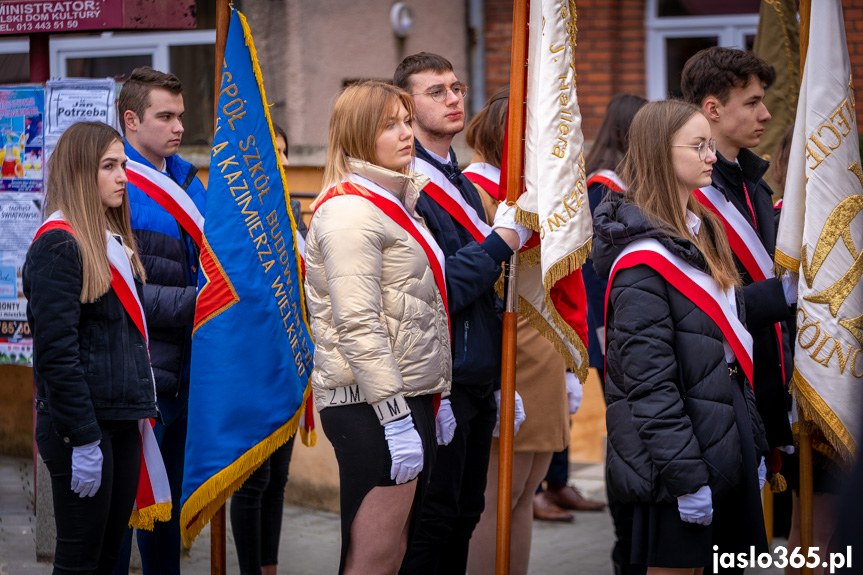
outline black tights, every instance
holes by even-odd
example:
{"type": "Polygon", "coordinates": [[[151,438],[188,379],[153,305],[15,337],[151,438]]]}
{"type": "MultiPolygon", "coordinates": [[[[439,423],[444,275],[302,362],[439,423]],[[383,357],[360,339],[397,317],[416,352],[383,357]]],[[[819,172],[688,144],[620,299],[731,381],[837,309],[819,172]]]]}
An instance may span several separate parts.
{"type": "Polygon", "coordinates": [[[58,575],[108,574],[112,572],[133,507],[137,489],[141,457],[140,438],[136,421],[99,421],[102,437],[99,447],[103,455],[101,486],[94,497],[80,498],[71,488],[72,448],[65,445],[52,425],[49,414],[40,412],[37,416],[36,438],[40,453],[51,475],[53,502],[57,534],[53,574],[58,575]]]}

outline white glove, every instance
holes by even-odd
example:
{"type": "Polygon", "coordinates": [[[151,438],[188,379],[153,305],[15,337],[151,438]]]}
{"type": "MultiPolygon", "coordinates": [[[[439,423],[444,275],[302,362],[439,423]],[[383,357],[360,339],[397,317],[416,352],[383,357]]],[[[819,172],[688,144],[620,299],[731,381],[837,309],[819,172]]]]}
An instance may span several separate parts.
{"type": "Polygon", "coordinates": [[[507,205],[506,202],[501,202],[498,206],[494,219],[492,229],[501,228],[509,229],[515,231],[519,237],[519,249],[525,245],[534,231],[515,222],[516,206],[507,205]]]}
{"type": "Polygon", "coordinates": [[[448,445],[452,440],[454,436],[457,424],[454,416],[449,398],[445,398],[441,400],[435,422],[437,443],[439,445],[448,445]]]}
{"type": "Polygon", "coordinates": [[[707,484],[695,492],[678,497],[678,507],[681,520],[688,523],[695,523],[706,526],[711,524],[713,511],[712,504],[712,492],[707,484]]]}
{"type": "Polygon", "coordinates": [[[100,441],[97,441],[83,446],[73,447],[71,489],[81,497],[93,497],[100,488],[103,462],[103,455],[99,447],[100,441]]]}
{"type": "MultiPolygon", "coordinates": [[[[522,399],[516,390],[515,395],[514,429],[513,434],[517,434],[521,424],[525,421],[525,414],[522,399]]],[[[493,437],[499,437],[500,427],[500,413],[501,391],[498,390],[494,392],[497,406],[496,423],[493,432],[493,437]]]]}
{"type": "Polygon", "coordinates": [[[763,490],[766,480],[767,470],[766,466],[765,459],[762,455],[758,469],[759,486],[759,490],[763,490]]]}
{"type": "Polygon", "coordinates": [[[569,408],[569,414],[572,415],[576,413],[581,405],[583,394],[583,387],[575,373],[567,371],[565,374],[566,390],[569,408]]]}
{"type": "Polygon", "coordinates": [[[780,278],[786,302],[789,306],[797,304],[798,294],[798,288],[799,274],[787,271],[782,274],[780,278]]]}
{"type": "Polygon", "coordinates": [[[416,478],[423,469],[423,449],[421,439],[414,425],[412,417],[409,413],[405,418],[390,422],[384,425],[385,435],[392,460],[391,473],[391,479],[395,480],[397,484],[403,484],[416,478]]]}

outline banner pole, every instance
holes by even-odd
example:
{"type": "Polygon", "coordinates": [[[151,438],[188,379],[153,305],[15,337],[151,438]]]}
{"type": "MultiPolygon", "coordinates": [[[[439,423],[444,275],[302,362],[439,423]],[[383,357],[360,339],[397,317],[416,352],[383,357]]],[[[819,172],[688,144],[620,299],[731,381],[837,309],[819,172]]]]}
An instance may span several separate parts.
{"type": "MultiPolygon", "coordinates": [[[[808,556],[808,552],[814,542],[813,490],[813,464],[812,437],[810,431],[810,423],[804,418],[802,410],[798,410],[799,418],[799,466],[800,510],[800,540],[803,554],[808,556]]],[[[804,564],[801,570],[801,575],[812,575],[812,569],[804,564]]]]}
{"type": "MultiPolygon", "coordinates": [[[[801,547],[805,555],[814,544],[814,516],[813,503],[814,495],[813,472],[813,446],[809,423],[806,419],[802,409],[798,409],[799,431],[799,465],[800,527],[801,547]]],[[[799,5],[800,21],[800,70],[801,84],[803,80],[803,73],[808,47],[811,17],[811,0],[801,0],[799,5]]],[[[801,575],[812,575],[812,569],[805,565],[801,569],[801,575]]]]}
{"type": "MultiPolygon", "coordinates": [[[[222,70],[224,63],[225,50],[232,6],[229,0],[217,0],[216,19],[215,69],[214,104],[214,132],[216,119],[218,115],[217,110],[221,85],[222,70]]],[[[227,575],[226,562],[226,517],[225,508],[223,504],[214,515],[211,521],[211,575],[227,575]]]]}
{"type": "MultiPolygon", "coordinates": [[[[518,295],[517,289],[518,263],[518,251],[515,252],[505,267],[505,309],[503,323],[498,490],[497,496],[496,575],[508,575],[510,568],[512,493],[513,437],[515,405],[515,370],[517,339],[518,295]]],[[[524,110],[528,24],[528,0],[515,0],[513,15],[510,84],[507,122],[508,140],[508,149],[504,151],[507,157],[507,203],[512,204],[518,197],[522,189],[523,166],[524,110]]]]}

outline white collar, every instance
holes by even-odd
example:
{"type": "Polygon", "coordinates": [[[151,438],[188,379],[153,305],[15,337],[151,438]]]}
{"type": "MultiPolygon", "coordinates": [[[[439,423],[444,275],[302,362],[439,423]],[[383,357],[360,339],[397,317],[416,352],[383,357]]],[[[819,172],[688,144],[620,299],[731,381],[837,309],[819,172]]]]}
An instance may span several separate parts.
{"type": "Polygon", "coordinates": [[[449,164],[451,163],[449,151],[447,152],[447,156],[448,157],[444,158],[436,154],[430,150],[426,149],[426,150],[433,158],[441,163],[445,164],[449,164]]]}
{"type": "Polygon", "coordinates": [[[700,218],[690,210],[687,210],[685,216],[685,222],[690,232],[696,237],[699,233],[702,222],[700,218]]]}

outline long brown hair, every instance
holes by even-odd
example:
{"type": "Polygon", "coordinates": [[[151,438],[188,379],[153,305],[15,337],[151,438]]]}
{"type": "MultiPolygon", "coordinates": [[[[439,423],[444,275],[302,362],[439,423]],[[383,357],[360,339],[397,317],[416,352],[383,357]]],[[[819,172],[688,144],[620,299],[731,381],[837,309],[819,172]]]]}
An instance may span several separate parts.
{"type": "Polygon", "coordinates": [[[697,106],[678,100],[668,100],[649,103],[642,107],[633,120],[629,135],[629,148],[622,165],[621,176],[628,189],[626,198],[637,206],[651,219],[673,236],[687,239],[693,242],[703,254],[710,274],[723,290],[738,285],[740,280],[724,230],[717,218],[690,195],[686,208],[701,219],[702,224],[699,236],[692,236],[686,224],[686,214],[680,203],[678,194],[679,184],[672,164],[671,147],[675,134],[696,114],[704,113],[697,106]]]}
{"type": "Polygon", "coordinates": [[[504,136],[508,105],[509,87],[505,86],[495,91],[483,108],[470,122],[465,130],[466,143],[481,157],[483,161],[499,169],[501,168],[504,136]]]}
{"type": "Polygon", "coordinates": [[[124,142],[116,130],[101,122],[78,122],[67,128],[60,138],[48,162],[48,179],[45,208],[45,214],[49,215],[59,210],[74,231],[81,256],[83,279],[80,301],[84,303],[92,302],[109,290],[112,275],[107,257],[106,230],[122,237],[125,246],[132,250],[131,262],[133,271],[144,280],[146,276],[138,255],[131,228],[128,196],[124,193],[121,207],[104,209],[98,186],[98,171],[101,158],[114,142],[124,142]]]}
{"type": "MultiPolygon", "coordinates": [[[[352,171],[348,164],[348,158],[354,158],[374,164],[378,163],[375,149],[378,136],[382,133],[394,110],[400,103],[404,106],[410,118],[415,116],[415,107],[411,96],[400,88],[378,81],[368,81],[347,87],[336,101],[330,121],[327,156],[323,180],[323,191],[335,185],[337,194],[341,191],[341,184],[352,171]]],[[[406,166],[401,172],[406,174],[410,171],[406,166]]]]}

